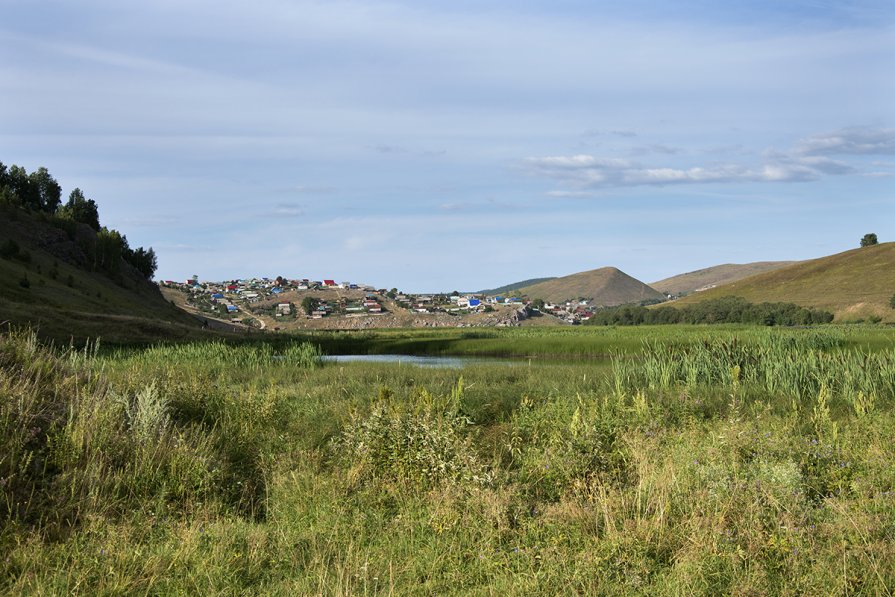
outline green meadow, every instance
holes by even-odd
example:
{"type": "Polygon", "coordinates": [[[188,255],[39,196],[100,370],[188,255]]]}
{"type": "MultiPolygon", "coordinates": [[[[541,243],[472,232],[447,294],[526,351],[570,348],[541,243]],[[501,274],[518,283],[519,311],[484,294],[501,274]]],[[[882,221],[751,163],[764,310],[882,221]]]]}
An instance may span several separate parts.
{"type": "Polygon", "coordinates": [[[422,594],[602,594],[613,595],[892,594],[895,586],[895,329],[878,326],[829,326],[795,329],[736,326],[651,326],[477,330],[404,330],[322,333],[241,343],[208,342],[137,347],[47,347],[26,330],[0,336],[0,592],[7,594],[422,594]],[[323,354],[492,355],[461,368],[424,368],[401,363],[324,363],[323,354]]]}

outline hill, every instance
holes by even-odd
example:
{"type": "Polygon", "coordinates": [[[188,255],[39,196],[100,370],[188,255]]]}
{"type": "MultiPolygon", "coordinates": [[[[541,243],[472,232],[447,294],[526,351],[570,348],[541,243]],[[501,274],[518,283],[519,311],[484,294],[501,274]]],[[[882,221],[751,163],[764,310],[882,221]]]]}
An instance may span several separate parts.
{"type": "Polygon", "coordinates": [[[665,298],[661,293],[636,279],[613,267],[604,267],[543,282],[519,289],[519,294],[523,294],[533,299],[539,298],[547,301],[556,302],[580,298],[592,299],[595,305],[610,306],[652,300],[661,300],[665,298]]]}
{"type": "Polygon", "coordinates": [[[556,279],[556,277],[544,277],[540,278],[535,278],[522,281],[506,285],[492,289],[482,290],[473,294],[496,295],[501,295],[506,294],[531,286],[556,279]]]}
{"type": "Polygon", "coordinates": [[[97,234],[90,226],[57,220],[44,214],[6,205],[0,207],[0,324],[17,326],[32,325],[43,338],[66,342],[98,337],[111,342],[149,341],[164,338],[188,337],[202,331],[196,319],[173,306],[163,298],[157,286],[131,265],[120,258],[111,273],[92,267],[95,257],[89,254],[90,248],[96,246],[97,234]]]}
{"type": "Polygon", "coordinates": [[[758,274],[799,263],[795,261],[768,261],[743,264],[724,264],[698,270],[674,276],[648,284],[653,288],[665,294],[678,295],[685,295],[698,290],[703,290],[722,285],[758,274]]]}
{"type": "Polygon", "coordinates": [[[888,321],[895,321],[895,310],[889,306],[889,301],[895,292],[895,243],[884,243],[798,263],[743,279],[679,299],[673,306],[691,304],[705,300],[727,296],[739,296],[751,302],[790,302],[799,305],[827,310],[835,314],[835,321],[853,321],[875,317],[888,321]]]}

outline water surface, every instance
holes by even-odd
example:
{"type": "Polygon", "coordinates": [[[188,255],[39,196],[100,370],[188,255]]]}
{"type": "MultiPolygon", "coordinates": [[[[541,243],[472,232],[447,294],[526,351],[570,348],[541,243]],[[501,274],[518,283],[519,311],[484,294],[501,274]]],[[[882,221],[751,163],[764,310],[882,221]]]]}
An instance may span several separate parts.
{"type": "Polygon", "coordinates": [[[325,362],[341,363],[354,362],[387,363],[395,363],[421,367],[440,368],[462,368],[467,366],[481,364],[516,365],[528,363],[528,359],[515,361],[511,360],[484,357],[403,355],[391,354],[378,354],[376,355],[325,355],[320,358],[325,362]]]}

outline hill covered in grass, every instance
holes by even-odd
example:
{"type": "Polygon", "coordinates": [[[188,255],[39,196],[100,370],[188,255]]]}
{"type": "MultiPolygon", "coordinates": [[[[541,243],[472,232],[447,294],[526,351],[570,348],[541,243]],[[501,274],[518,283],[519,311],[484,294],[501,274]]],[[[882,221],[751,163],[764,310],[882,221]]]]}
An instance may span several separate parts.
{"type": "Polygon", "coordinates": [[[156,269],[153,249],[130,248],[124,235],[99,225],[97,206],[76,188],[65,205],[60,200],[61,189],[45,169],[29,174],[14,165],[9,171],[0,163],[0,323],[3,327],[30,326],[43,338],[64,341],[100,337],[107,341],[126,342],[189,336],[199,329],[199,321],[167,302],[150,278],[156,269]]]}
{"type": "Polygon", "coordinates": [[[517,293],[526,295],[532,299],[542,299],[546,301],[556,302],[581,298],[592,299],[594,305],[609,306],[655,300],[663,300],[665,295],[614,267],[604,267],[543,282],[519,289],[517,293]]]}
{"type": "Polygon", "coordinates": [[[726,284],[751,276],[795,264],[797,261],[768,261],[743,264],[723,264],[677,275],[648,284],[653,288],[665,294],[678,295],[684,295],[692,292],[726,284]]]}
{"type": "Polygon", "coordinates": [[[895,310],[888,304],[895,291],[895,243],[890,242],[851,250],[838,254],[798,263],[736,281],[685,297],[675,302],[676,307],[728,296],[741,297],[753,303],[770,302],[785,302],[833,312],[836,321],[845,322],[879,318],[884,321],[895,322],[895,310]]]}
{"type": "Polygon", "coordinates": [[[497,295],[509,294],[520,289],[556,279],[556,277],[544,277],[540,278],[534,278],[490,289],[480,291],[474,294],[497,295]]]}

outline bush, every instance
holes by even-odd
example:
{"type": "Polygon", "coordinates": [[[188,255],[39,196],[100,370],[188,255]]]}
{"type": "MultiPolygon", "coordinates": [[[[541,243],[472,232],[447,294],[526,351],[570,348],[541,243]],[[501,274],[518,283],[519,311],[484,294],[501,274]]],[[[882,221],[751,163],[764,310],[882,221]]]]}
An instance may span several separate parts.
{"type": "Polygon", "coordinates": [[[0,258],[9,259],[17,257],[19,250],[19,246],[13,239],[9,239],[0,245],[0,258]]]}
{"type": "Polygon", "coordinates": [[[28,275],[24,275],[19,281],[19,286],[26,289],[31,287],[30,286],[30,281],[27,276],[28,275]]]}
{"type": "Polygon", "coordinates": [[[465,430],[472,422],[457,411],[462,389],[462,382],[452,391],[451,400],[453,407],[435,406],[436,399],[423,389],[419,402],[431,405],[420,412],[412,412],[402,407],[389,404],[390,390],[380,389],[380,400],[366,416],[355,416],[332,445],[336,453],[349,466],[355,466],[356,477],[406,483],[423,488],[429,488],[449,481],[482,485],[491,482],[491,474],[478,461],[465,430]]]}

